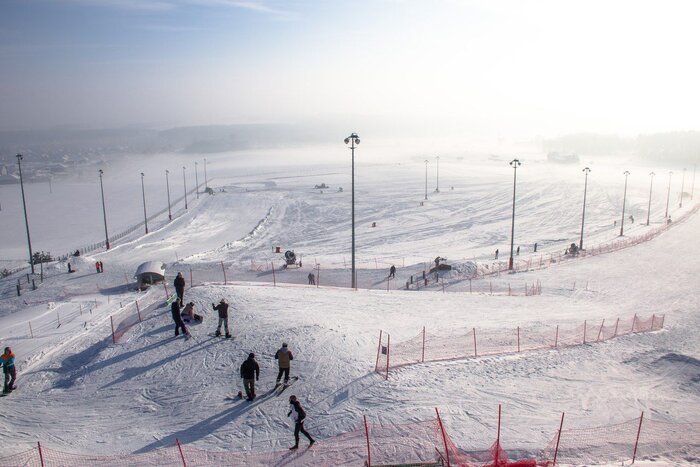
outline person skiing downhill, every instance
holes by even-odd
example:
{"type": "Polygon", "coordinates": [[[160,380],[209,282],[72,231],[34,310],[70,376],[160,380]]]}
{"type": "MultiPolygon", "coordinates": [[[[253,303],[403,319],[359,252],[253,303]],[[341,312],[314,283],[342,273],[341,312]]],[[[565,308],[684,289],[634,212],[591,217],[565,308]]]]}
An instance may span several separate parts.
{"type": "Polygon", "coordinates": [[[255,353],[250,353],[247,359],[243,363],[240,368],[240,375],[244,382],[244,389],[245,389],[248,401],[252,401],[256,398],[255,389],[255,381],[259,379],[259,366],[255,358],[255,353]]]}
{"type": "Polygon", "coordinates": [[[225,334],[225,338],[231,338],[228,323],[228,310],[229,306],[225,299],[221,299],[219,305],[212,304],[213,309],[219,312],[218,313],[219,319],[217,329],[215,333],[217,337],[221,335],[221,330],[222,324],[224,324],[225,334]]]}
{"type": "Polygon", "coordinates": [[[4,376],[4,383],[3,394],[9,394],[12,390],[16,389],[14,384],[16,379],[15,356],[10,347],[5,347],[4,352],[0,357],[2,364],[4,376]]]}
{"type": "Polygon", "coordinates": [[[181,272],[178,272],[178,273],[174,281],[174,288],[175,286],[177,296],[180,300],[180,301],[184,303],[184,296],[185,280],[181,272]]]}
{"type": "Polygon", "coordinates": [[[291,395],[289,398],[289,402],[291,406],[290,410],[286,416],[291,416],[295,423],[294,438],[295,436],[295,445],[289,448],[292,450],[296,450],[299,446],[299,435],[300,431],[309,441],[309,448],[316,442],[304,428],[303,424],[306,417],[306,414],[300,403],[295,395],[291,395]]]}
{"type": "Polygon", "coordinates": [[[180,328],[185,336],[190,336],[190,334],[184,323],[182,319],[180,310],[181,308],[181,304],[180,299],[175,299],[171,305],[171,311],[172,317],[175,323],[175,337],[179,336],[180,328]]]}
{"type": "Polygon", "coordinates": [[[289,382],[290,375],[289,377],[291,363],[290,363],[293,358],[293,354],[288,348],[287,343],[283,343],[281,348],[277,351],[275,355],[275,359],[278,360],[279,370],[276,381],[276,385],[279,385],[282,377],[284,374],[284,383],[286,386],[289,382]]]}

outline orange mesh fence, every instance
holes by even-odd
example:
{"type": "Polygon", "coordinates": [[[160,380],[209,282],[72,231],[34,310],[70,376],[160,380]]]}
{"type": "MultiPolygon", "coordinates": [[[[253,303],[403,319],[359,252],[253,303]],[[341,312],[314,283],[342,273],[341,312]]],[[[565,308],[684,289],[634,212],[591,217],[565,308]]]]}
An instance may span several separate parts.
{"type": "Polygon", "coordinates": [[[0,458],[0,467],[15,467],[19,466],[34,467],[41,467],[42,463],[38,448],[33,448],[10,456],[0,458]]]}
{"type": "Polygon", "coordinates": [[[663,456],[690,461],[700,462],[700,423],[673,423],[649,420],[645,418],[642,423],[636,456],[639,459],[651,459],[657,456],[663,456]]]}
{"type": "Polygon", "coordinates": [[[553,328],[519,328],[508,330],[486,330],[472,329],[461,334],[437,335],[422,330],[417,336],[401,342],[392,342],[388,334],[381,334],[377,357],[376,371],[388,377],[388,370],[416,363],[475,357],[489,355],[497,355],[552,348],[573,346],[589,343],[600,342],[627,334],[657,331],[663,328],[664,316],[653,316],[646,319],[635,316],[630,320],[613,320],[611,325],[607,325],[605,320],[598,323],[585,322],[581,325],[573,327],[557,326],[553,328]]]}

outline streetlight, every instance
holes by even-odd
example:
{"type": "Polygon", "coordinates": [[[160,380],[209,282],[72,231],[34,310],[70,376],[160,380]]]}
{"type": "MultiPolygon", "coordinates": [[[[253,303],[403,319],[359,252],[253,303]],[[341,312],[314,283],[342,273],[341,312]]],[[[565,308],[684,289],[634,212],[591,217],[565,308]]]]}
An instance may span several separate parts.
{"type": "Polygon", "coordinates": [[[696,170],[696,164],[694,164],[693,177],[693,181],[691,187],[691,200],[693,200],[694,189],[696,170]]]}
{"type": "Polygon", "coordinates": [[[356,288],[355,256],[355,201],[354,178],[354,153],[355,145],[360,143],[359,136],[354,132],[344,140],[345,144],[351,144],[352,162],[351,189],[352,194],[351,197],[352,209],[351,207],[352,217],[351,221],[352,227],[352,269],[351,288],[356,288]]]}
{"type": "Polygon", "coordinates": [[[185,166],[182,167],[183,171],[183,182],[184,194],[185,208],[187,211],[188,207],[187,198],[186,179],[185,170],[186,170],[185,166]]]}
{"type": "Polygon", "coordinates": [[[167,196],[168,204],[168,209],[169,221],[173,220],[172,219],[171,208],[171,204],[169,186],[169,170],[165,169],[166,179],[167,196]]]}
{"type": "Polygon", "coordinates": [[[516,181],[517,177],[517,169],[522,163],[517,159],[515,159],[508,164],[514,168],[514,181],[513,192],[512,215],[511,242],[509,264],[509,270],[513,270],[513,260],[514,238],[514,229],[515,207],[516,181]]]}
{"type": "Polygon", "coordinates": [[[625,209],[626,193],[628,176],[630,175],[630,171],[626,171],[624,172],[625,178],[625,183],[623,197],[622,216],[621,223],[620,236],[623,236],[624,228],[625,213],[625,209]]]}
{"type": "Polygon", "coordinates": [[[427,159],[423,162],[425,162],[425,200],[427,200],[428,199],[427,194],[427,170],[429,161],[427,159]]]}
{"type": "Polygon", "coordinates": [[[196,196],[198,200],[199,198],[199,193],[198,186],[199,188],[198,177],[198,162],[196,161],[194,162],[195,168],[196,187],[196,196]]]}
{"type": "Polygon", "coordinates": [[[679,208],[682,208],[683,197],[684,193],[684,183],[686,168],[683,168],[682,177],[682,183],[680,195],[679,208]]]}
{"type": "Polygon", "coordinates": [[[646,225],[649,226],[650,224],[650,211],[652,194],[653,180],[654,175],[655,177],[655,172],[650,172],[650,190],[648,206],[648,212],[647,221],[646,225]]]}
{"type": "Polygon", "coordinates": [[[144,178],[144,174],[145,173],[141,172],[142,195],[143,200],[144,218],[145,229],[145,233],[148,234],[147,216],[146,205],[145,197],[144,178]]]}
{"type": "Polygon", "coordinates": [[[670,196],[671,180],[671,179],[673,172],[671,171],[669,171],[669,181],[667,195],[667,200],[666,207],[665,218],[668,218],[668,213],[670,196]]]}
{"type": "Polygon", "coordinates": [[[24,213],[26,230],[28,243],[29,255],[29,260],[32,274],[35,274],[33,256],[31,244],[30,235],[26,205],[24,189],[23,188],[23,180],[21,168],[21,160],[23,159],[23,155],[17,154],[18,168],[20,177],[20,181],[22,198],[24,213]]]}
{"type": "Polygon", "coordinates": [[[583,250],[583,236],[584,232],[585,212],[586,207],[587,185],[587,179],[588,175],[591,171],[590,167],[586,167],[582,170],[585,174],[584,190],[583,207],[582,215],[581,230],[579,248],[581,250],[583,250]]]}
{"type": "Polygon", "coordinates": [[[109,237],[108,236],[106,216],[106,212],[104,196],[103,185],[103,170],[99,168],[99,174],[101,194],[103,213],[104,224],[105,232],[105,245],[106,249],[110,249],[109,237]]]}
{"type": "Polygon", "coordinates": [[[438,193],[439,191],[439,161],[440,157],[438,156],[436,156],[436,188],[435,192],[438,193]]]}
{"type": "Polygon", "coordinates": [[[208,188],[207,169],[207,162],[205,157],[204,159],[204,166],[205,184],[205,192],[208,188]]]}

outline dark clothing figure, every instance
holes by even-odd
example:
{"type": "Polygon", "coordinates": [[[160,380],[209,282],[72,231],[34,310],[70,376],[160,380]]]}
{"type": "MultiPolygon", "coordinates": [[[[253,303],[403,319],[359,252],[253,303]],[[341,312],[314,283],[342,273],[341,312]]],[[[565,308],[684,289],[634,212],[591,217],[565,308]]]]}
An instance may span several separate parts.
{"type": "Polygon", "coordinates": [[[225,299],[221,299],[219,305],[211,304],[214,310],[218,311],[218,315],[219,319],[217,329],[215,333],[216,336],[220,336],[222,324],[224,325],[226,339],[232,337],[229,330],[228,321],[228,310],[229,306],[226,302],[225,299]]]}
{"type": "Polygon", "coordinates": [[[175,336],[179,336],[179,332],[181,329],[184,335],[189,336],[190,334],[182,320],[180,310],[181,304],[178,298],[171,304],[171,311],[172,317],[175,323],[175,336]]]}
{"type": "Polygon", "coordinates": [[[534,245],[534,252],[537,252],[537,248],[538,244],[536,242],[534,245]]]}
{"type": "Polygon", "coordinates": [[[309,273],[308,276],[308,284],[311,285],[315,285],[315,276],[313,273],[309,273]]]}
{"type": "Polygon", "coordinates": [[[0,357],[0,361],[2,364],[4,376],[4,382],[3,393],[6,394],[10,393],[11,391],[15,389],[16,374],[15,361],[15,356],[10,347],[6,347],[3,354],[0,357]]]}
{"type": "Polygon", "coordinates": [[[100,273],[100,264],[98,260],[95,264],[96,269],[96,273],[100,273]]]}
{"type": "Polygon", "coordinates": [[[393,264],[390,268],[389,275],[389,277],[394,278],[394,276],[395,278],[396,268],[393,264]]]}
{"type": "Polygon", "coordinates": [[[275,355],[275,359],[278,360],[279,370],[276,381],[276,384],[280,384],[281,379],[284,374],[284,385],[288,384],[291,362],[293,359],[293,355],[288,348],[287,343],[283,343],[282,347],[277,351],[275,355]]]}
{"type": "Polygon", "coordinates": [[[176,290],[177,297],[182,301],[184,302],[184,296],[185,280],[180,271],[174,281],[174,286],[176,290]]]}
{"type": "Polygon", "coordinates": [[[67,263],[68,271],[68,273],[72,273],[73,271],[71,264],[72,263],[67,263]]]}
{"type": "Polygon", "coordinates": [[[299,441],[299,433],[302,433],[308,439],[311,446],[316,442],[304,428],[303,424],[306,417],[306,414],[300,403],[294,395],[292,395],[289,400],[291,407],[288,416],[291,416],[295,423],[294,438],[295,436],[295,445],[289,449],[293,450],[298,449],[299,441]]]}
{"type": "Polygon", "coordinates": [[[102,273],[104,272],[103,267],[103,262],[101,261],[99,261],[99,272],[102,273]]]}
{"type": "Polygon", "coordinates": [[[520,251],[520,246],[518,246],[516,250],[516,255],[519,255],[520,251]]]}
{"type": "Polygon", "coordinates": [[[493,259],[497,260],[499,255],[499,249],[496,249],[495,252],[495,258],[493,259]]]}
{"type": "Polygon", "coordinates": [[[259,379],[259,366],[255,358],[255,353],[250,353],[247,360],[244,361],[240,368],[240,375],[244,382],[244,386],[248,401],[252,401],[256,397],[255,390],[255,381],[259,379]]]}

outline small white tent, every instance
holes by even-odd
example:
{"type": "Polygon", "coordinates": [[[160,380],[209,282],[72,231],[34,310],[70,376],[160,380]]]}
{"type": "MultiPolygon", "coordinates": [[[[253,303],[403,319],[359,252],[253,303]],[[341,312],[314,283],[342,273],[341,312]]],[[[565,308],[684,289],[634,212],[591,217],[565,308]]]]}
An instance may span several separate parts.
{"type": "Polygon", "coordinates": [[[135,274],[139,289],[142,290],[147,288],[153,284],[164,281],[165,277],[164,278],[165,265],[163,262],[155,261],[149,261],[139,265],[135,274]]]}

